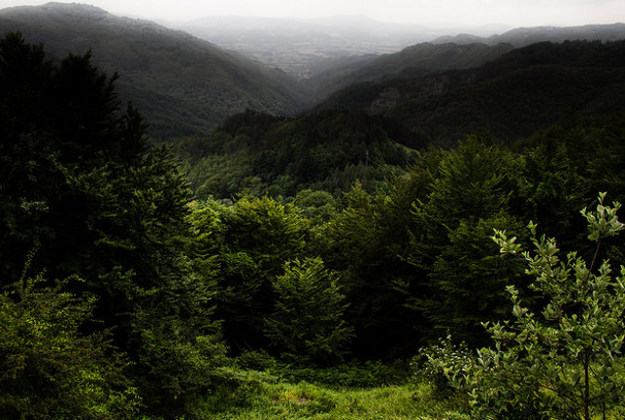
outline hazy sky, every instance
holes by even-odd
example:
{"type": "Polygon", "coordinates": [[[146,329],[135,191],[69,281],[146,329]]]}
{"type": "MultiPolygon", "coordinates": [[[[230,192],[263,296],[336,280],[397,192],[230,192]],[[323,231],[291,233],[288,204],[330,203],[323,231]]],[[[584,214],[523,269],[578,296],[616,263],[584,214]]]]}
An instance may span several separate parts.
{"type": "MultiPolygon", "coordinates": [[[[428,24],[451,24],[478,25],[492,23],[499,23],[514,26],[563,25],[576,25],[592,23],[606,23],[625,22],[625,0],[84,0],[79,2],[94,5],[116,14],[164,20],[189,19],[196,17],[232,15],[276,17],[323,17],[340,14],[366,15],[381,21],[428,24]]],[[[44,4],[49,0],[0,0],[0,8],[19,5],[29,5],[44,4]]]]}

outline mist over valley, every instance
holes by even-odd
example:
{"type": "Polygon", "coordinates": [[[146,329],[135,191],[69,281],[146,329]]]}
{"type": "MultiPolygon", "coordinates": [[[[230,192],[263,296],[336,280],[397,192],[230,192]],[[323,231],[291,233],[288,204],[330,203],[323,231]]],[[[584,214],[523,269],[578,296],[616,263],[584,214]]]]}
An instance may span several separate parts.
{"type": "Polygon", "coordinates": [[[614,41],[625,37],[625,24],[554,28],[550,27],[508,29],[502,25],[451,28],[447,27],[384,23],[362,16],[337,16],[332,18],[302,19],[235,17],[202,17],[182,23],[171,24],[174,29],[146,20],[116,16],[96,7],[78,4],[49,3],[42,6],[28,6],[0,9],[0,32],[21,31],[28,41],[42,43],[59,58],[69,52],[81,53],[91,49],[94,61],[108,71],[120,73],[119,88],[125,99],[131,99],[145,114],[151,126],[150,132],[159,139],[214,130],[227,116],[249,109],[280,115],[292,115],[315,106],[340,90],[350,86],[387,80],[416,78],[437,72],[478,67],[516,48],[543,41],[586,40],[614,41]],[[473,35],[462,35],[467,30],[473,30],[473,35]]]}

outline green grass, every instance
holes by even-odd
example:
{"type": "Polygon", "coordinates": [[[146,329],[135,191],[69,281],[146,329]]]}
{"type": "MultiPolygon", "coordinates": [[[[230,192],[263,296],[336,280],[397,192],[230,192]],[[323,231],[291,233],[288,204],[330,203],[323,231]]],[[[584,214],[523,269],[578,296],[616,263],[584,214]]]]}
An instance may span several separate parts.
{"type": "Polygon", "coordinates": [[[223,387],[218,394],[210,395],[196,401],[194,415],[199,418],[222,420],[257,420],[290,419],[335,420],[348,419],[361,420],[444,419],[469,419],[458,412],[461,406],[459,400],[449,399],[439,400],[434,397],[432,389],[428,384],[390,385],[368,388],[338,387],[304,382],[294,383],[279,381],[276,377],[256,372],[245,372],[246,379],[238,387],[227,390],[223,387]]]}

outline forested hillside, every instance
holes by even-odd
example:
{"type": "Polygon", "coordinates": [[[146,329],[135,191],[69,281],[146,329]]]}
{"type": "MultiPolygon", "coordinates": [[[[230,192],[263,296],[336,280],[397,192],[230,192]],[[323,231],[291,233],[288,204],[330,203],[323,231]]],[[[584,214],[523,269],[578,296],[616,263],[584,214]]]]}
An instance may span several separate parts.
{"type": "MultiPolygon", "coordinates": [[[[414,45],[397,53],[378,56],[339,56],[314,69],[315,74],[299,82],[285,73],[180,31],[175,31],[148,21],[118,17],[94,7],[76,4],[49,3],[43,6],[0,9],[0,32],[21,31],[29,42],[44,42],[48,50],[58,59],[70,52],[93,51],[93,62],[110,73],[117,72],[121,75],[117,85],[121,95],[141,109],[149,125],[148,132],[156,140],[170,140],[197,133],[208,135],[228,117],[248,109],[282,116],[293,115],[346,87],[321,106],[325,108],[358,109],[394,117],[416,138],[446,144],[473,132],[489,132],[497,139],[522,137],[557,120],[544,115],[561,115],[570,98],[563,99],[561,104],[551,104],[548,98],[567,94],[571,97],[581,96],[571,85],[586,83],[581,89],[593,98],[601,95],[597,88],[612,92],[612,85],[620,84],[620,74],[608,74],[604,64],[589,80],[579,81],[593,64],[587,60],[584,68],[566,61],[551,64],[570,69],[555,77],[555,86],[545,80],[548,90],[536,85],[543,76],[535,67],[541,63],[518,62],[514,68],[507,66],[497,68],[497,58],[513,49],[512,45],[526,45],[528,39],[563,39],[567,37],[595,39],[620,39],[623,26],[616,25],[564,28],[560,31],[530,30],[531,38],[522,31],[510,31],[498,38],[475,40],[481,43],[426,43],[414,45]],[[512,121],[494,122],[483,119],[486,114],[499,121],[516,108],[523,109],[528,121],[518,123],[519,130],[510,129],[512,121]],[[543,94],[544,109],[525,103],[536,94],[543,94]],[[485,72],[477,68],[490,61],[495,63],[485,72]],[[509,109],[499,110],[500,99],[506,99],[509,109]],[[606,86],[605,79],[616,78],[606,86]],[[444,72],[472,68],[463,72],[444,72]],[[524,74],[511,73],[526,70],[524,74]]],[[[559,57],[561,47],[554,43],[554,55],[559,57]]],[[[590,113],[598,105],[589,103],[590,113]]],[[[412,148],[423,143],[411,143],[412,148]]]]}
{"type": "Polygon", "coordinates": [[[483,43],[489,45],[494,45],[502,43],[508,43],[516,47],[523,47],[534,43],[545,42],[549,42],[560,43],[566,41],[582,40],[593,41],[618,41],[625,38],[625,23],[615,23],[613,24],[573,26],[569,27],[546,26],[532,27],[523,27],[510,30],[500,34],[496,34],[486,37],[465,34],[461,34],[454,36],[444,36],[432,41],[434,43],[453,43],[460,44],[483,43]]]}
{"type": "Polygon", "coordinates": [[[312,67],[310,77],[300,81],[314,92],[318,101],[322,101],[335,91],[353,85],[384,80],[413,78],[440,71],[471,68],[478,67],[497,58],[513,49],[541,42],[561,42],[575,40],[598,41],[617,41],[625,39],[625,23],[608,25],[592,25],[568,27],[549,27],[519,28],[487,37],[464,34],[453,36],[446,36],[409,46],[396,53],[390,53],[378,55],[339,57],[320,62],[320,66],[312,67]]]}
{"type": "Polygon", "coordinates": [[[249,110],[223,120],[212,134],[181,138],[173,148],[153,146],[140,110],[122,100],[116,78],[96,65],[97,48],[56,58],[20,33],[7,33],[0,41],[0,395],[0,418],[55,419],[469,419],[621,419],[625,414],[625,322],[625,244],[618,212],[625,197],[625,111],[623,107],[623,43],[537,44],[511,52],[479,68],[360,86],[336,96],[325,108],[290,117],[249,110]],[[386,96],[372,110],[370,101],[394,87],[400,96],[386,96]]]}
{"type": "Polygon", "coordinates": [[[417,154],[394,141],[395,128],[380,118],[373,118],[362,112],[329,111],[289,118],[275,117],[265,114],[249,111],[228,119],[210,136],[197,136],[185,138],[176,143],[174,149],[198,197],[231,198],[242,192],[258,195],[268,194],[272,196],[294,197],[299,191],[306,189],[323,190],[335,195],[347,190],[356,182],[371,191],[384,186],[389,176],[404,173],[408,165],[414,162],[417,154]]]}
{"type": "Polygon", "coordinates": [[[541,43],[514,50],[476,69],[432,73],[427,76],[356,85],[339,92],[318,107],[322,109],[338,109],[361,110],[393,119],[412,133],[413,141],[409,146],[419,147],[425,144],[448,146],[467,135],[474,133],[486,135],[498,142],[512,143],[569,116],[581,115],[585,116],[602,115],[621,108],[624,102],[625,72],[622,63],[625,56],[625,45],[624,41],[603,43],[598,42],[572,41],[559,44],[541,43]]]}
{"type": "Polygon", "coordinates": [[[80,53],[92,50],[94,62],[110,73],[117,72],[121,75],[118,83],[119,91],[126,100],[132,100],[143,112],[149,124],[149,133],[160,141],[195,133],[208,133],[228,116],[249,109],[285,115],[301,110],[306,101],[295,80],[279,70],[265,66],[240,54],[223,50],[215,45],[180,31],[175,31],[148,21],[118,17],[92,6],[77,4],[49,3],[43,6],[0,9],[0,33],[19,30],[30,43],[44,42],[48,50],[59,60],[69,52],[80,53]]]}
{"type": "Polygon", "coordinates": [[[501,44],[490,46],[480,43],[461,45],[452,43],[444,44],[421,43],[405,48],[398,53],[381,55],[377,57],[363,57],[359,60],[353,58],[340,61],[325,71],[321,71],[302,82],[314,92],[318,101],[323,101],[333,93],[349,86],[385,80],[414,78],[441,71],[456,69],[462,69],[478,67],[499,57],[514,48],[509,44],[501,44]]]}
{"type": "MultiPolygon", "coordinates": [[[[233,198],[239,192],[294,198],[302,189],[324,190],[334,194],[347,190],[358,180],[363,188],[370,191],[383,187],[389,175],[401,176],[416,161],[418,150],[427,150],[429,146],[452,147],[468,135],[477,134],[494,143],[504,143],[516,150],[555,125],[575,124],[578,119],[603,117],[622,110],[625,102],[625,43],[605,43],[569,42],[562,44],[543,43],[512,51],[473,70],[434,73],[424,77],[392,80],[355,86],[338,93],[315,111],[296,117],[273,117],[266,114],[250,112],[229,118],[210,136],[187,137],[176,143],[174,148],[191,182],[191,186],[199,197],[233,198]]],[[[447,57],[475,57],[449,45],[447,57]]],[[[482,52],[492,51],[483,46],[470,46],[482,52]]],[[[436,65],[444,65],[435,59],[436,65]]]]}

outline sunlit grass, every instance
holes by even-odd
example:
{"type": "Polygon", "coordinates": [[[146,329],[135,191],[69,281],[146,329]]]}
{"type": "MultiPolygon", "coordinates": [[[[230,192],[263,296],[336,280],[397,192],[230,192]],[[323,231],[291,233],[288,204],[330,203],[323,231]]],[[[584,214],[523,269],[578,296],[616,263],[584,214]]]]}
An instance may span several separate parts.
{"type": "Polygon", "coordinates": [[[257,377],[247,382],[245,386],[234,389],[230,393],[208,396],[197,403],[195,415],[201,418],[221,420],[253,420],[294,419],[331,420],[352,419],[360,420],[447,419],[469,419],[459,413],[460,404],[454,399],[436,399],[433,395],[431,387],[426,384],[394,385],[366,388],[333,387],[305,382],[289,383],[274,381],[269,377],[257,377]]]}

